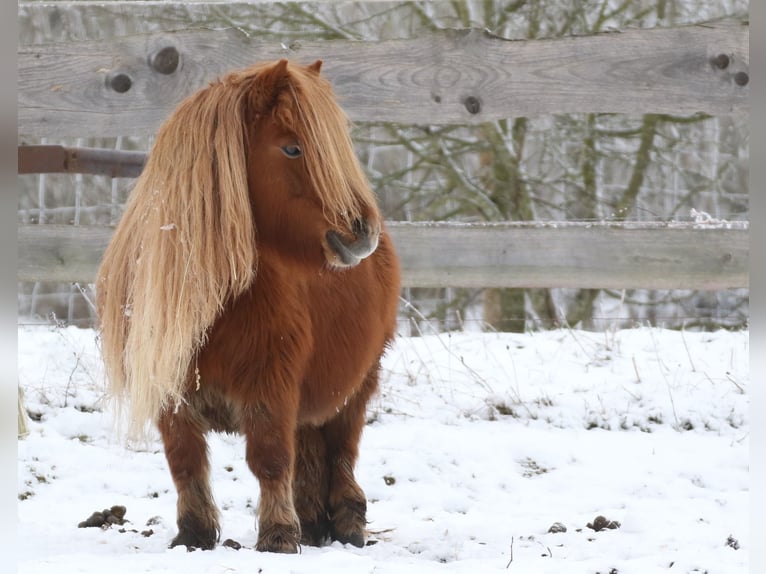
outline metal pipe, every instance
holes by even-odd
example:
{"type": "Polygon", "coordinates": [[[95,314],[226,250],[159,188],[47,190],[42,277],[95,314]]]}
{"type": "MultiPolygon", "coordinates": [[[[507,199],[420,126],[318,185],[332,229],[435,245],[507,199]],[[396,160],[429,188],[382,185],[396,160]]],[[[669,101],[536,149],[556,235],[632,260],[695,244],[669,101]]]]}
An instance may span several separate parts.
{"type": "Polygon", "coordinates": [[[64,173],[76,173],[109,176],[113,178],[134,178],[139,176],[146,161],[148,153],[139,151],[112,150],[96,148],[78,147],[67,147],[59,145],[24,145],[18,147],[18,174],[64,173]]]}

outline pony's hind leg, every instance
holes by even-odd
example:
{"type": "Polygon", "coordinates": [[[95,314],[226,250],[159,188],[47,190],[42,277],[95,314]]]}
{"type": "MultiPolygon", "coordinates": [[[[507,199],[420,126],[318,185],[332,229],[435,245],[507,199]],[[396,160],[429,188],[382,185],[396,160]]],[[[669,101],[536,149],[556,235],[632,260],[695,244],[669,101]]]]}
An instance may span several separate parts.
{"type": "Polygon", "coordinates": [[[295,424],[290,422],[291,417],[273,414],[257,408],[257,413],[250,415],[244,423],[244,433],[246,437],[246,460],[250,469],[259,480],[260,490],[260,499],[258,507],[258,538],[255,548],[260,551],[286,553],[297,553],[300,537],[300,524],[294,508],[292,486],[294,466],[294,458],[295,424]]]}
{"type": "Polygon", "coordinates": [[[301,528],[301,544],[315,546],[320,546],[329,538],[330,526],[329,517],[327,509],[329,492],[329,475],[326,456],[325,440],[321,429],[309,425],[300,427],[297,433],[295,474],[293,482],[293,492],[295,507],[300,520],[301,528]]]}
{"type": "Polygon", "coordinates": [[[366,377],[363,384],[337,416],[324,425],[323,430],[327,452],[327,462],[330,475],[330,483],[328,501],[328,510],[330,521],[330,535],[332,539],[359,547],[364,546],[366,529],[366,496],[354,478],[354,468],[358,455],[358,445],[365,422],[367,402],[377,388],[379,364],[375,364],[366,377]]]}
{"type": "Polygon", "coordinates": [[[178,494],[177,511],[177,523],[179,531],[170,546],[186,545],[189,550],[197,548],[208,550],[214,548],[219,536],[218,511],[214,503],[209,482],[209,464],[205,431],[200,421],[189,412],[188,406],[182,406],[176,411],[166,410],[160,416],[158,425],[162,438],[167,461],[178,494]]]}

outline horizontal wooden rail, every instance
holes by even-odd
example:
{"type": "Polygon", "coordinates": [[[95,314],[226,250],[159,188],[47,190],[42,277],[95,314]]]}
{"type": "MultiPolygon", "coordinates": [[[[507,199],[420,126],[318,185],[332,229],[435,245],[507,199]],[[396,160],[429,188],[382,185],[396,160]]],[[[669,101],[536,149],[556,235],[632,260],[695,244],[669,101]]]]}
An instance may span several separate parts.
{"type": "MultiPolygon", "coordinates": [[[[324,74],[331,80],[344,108],[354,121],[389,121],[413,124],[471,124],[511,117],[576,112],[707,114],[747,113],[749,92],[749,25],[731,22],[673,28],[633,30],[589,36],[512,42],[481,30],[444,30],[409,39],[368,42],[341,40],[305,40],[286,44],[233,30],[192,29],[51,44],[22,45],[18,49],[18,130],[21,135],[57,137],[152,135],[181,99],[228,71],[264,60],[290,58],[305,64],[322,58],[324,74]]],[[[110,2],[78,9],[111,10],[110,2]]],[[[123,10],[120,17],[134,17],[132,10],[123,10]]],[[[140,12],[142,3],[129,3],[140,12]]],[[[33,2],[23,10],[35,10],[33,2]]],[[[68,8],[61,6],[58,17],[68,8]]]]}
{"type": "Polygon", "coordinates": [[[104,175],[115,178],[119,177],[134,178],[139,176],[145,163],[147,152],[77,147],[66,147],[58,145],[30,145],[18,147],[18,174],[56,173],[78,173],[98,175],[104,175]]]}
{"type": "MultiPolygon", "coordinates": [[[[663,223],[651,224],[629,223],[523,223],[477,224],[388,222],[388,229],[401,259],[404,285],[412,287],[525,287],[687,289],[710,290],[748,287],[749,275],[748,223],[742,222],[726,224],[663,223]]],[[[93,282],[99,260],[112,234],[112,228],[51,225],[20,225],[18,232],[18,281],[93,282]]]]}

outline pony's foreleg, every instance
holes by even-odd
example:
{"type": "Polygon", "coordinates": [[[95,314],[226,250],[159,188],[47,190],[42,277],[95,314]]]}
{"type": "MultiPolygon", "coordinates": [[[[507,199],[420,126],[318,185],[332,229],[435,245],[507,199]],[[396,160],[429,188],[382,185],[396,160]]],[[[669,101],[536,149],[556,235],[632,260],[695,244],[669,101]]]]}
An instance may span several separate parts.
{"type": "Polygon", "coordinates": [[[366,526],[366,496],[354,478],[354,468],[358,455],[358,447],[366,416],[366,406],[371,396],[377,390],[379,365],[377,363],[367,375],[362,385],[336,417],[323,426],[327,453],[327,460],[330,476],[330,484],[328,502],[328,510],[330,518],[330,534],[332,539],[359,547],[364,546],[366,526]]]}
{"type": "Polygon", "coordinates": [[[294,508],[292,486],[295,451],[294,445],[296,428],[295,413],[257,408],[245,420],[243,430],[246,437],[246,460],[250,469],[259,480],[260,490],[260,499],[258,507],[258,537],[256,549],[260,551],[288,553],[297,553],[300,537],[300,525],[294,508]]]}
{"type": "Polygon", "coordinates": [[[326,456],[325,439],[321,429],[313,426],[304,426],[299,428],[296,438],[296,455],[295,474],[293,482],[293,491],[295,507],[300,520],[302,536],[301,543],[306,545],[321,546],[329,536],[330,523],[327,509],[329,492],[329,475],[326,456]]]}
{"type": "Polygon", "coordinates": [[[219,536],[218,511],[214,503],[209,482],[209,465],[207,445],[204,435],[205,430],[195,418],[191,416],[186,406],[181,406],[177,412],[166,411],[159,417],[158,425],[162,438],[167,461],[178,494],[177,509],[177,523],[179,531],[171,543],[171,547],[183,545],[190,549],[199,548],[208,550],[214,548],[219,536]]]}

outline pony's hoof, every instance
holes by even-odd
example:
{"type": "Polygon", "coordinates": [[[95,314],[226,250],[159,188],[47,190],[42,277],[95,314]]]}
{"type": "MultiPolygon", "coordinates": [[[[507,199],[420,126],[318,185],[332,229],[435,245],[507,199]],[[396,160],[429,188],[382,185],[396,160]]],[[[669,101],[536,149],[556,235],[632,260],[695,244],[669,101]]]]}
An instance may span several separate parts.
{"type": "Polygon", "coordinates": [[[351,544],[357,547],[363,547],[365,543],[366,517],[366,501],[360,501],[348,499],[343,501],[342,505],[333,512],[331,520],[331,529],[330,533],[332,540],[340,542],[344,544],[351,544]]]}
{"type": "Polygon", "coordinates": [[[301,523],[301,545],[320,547],[329,539],[329,524],[325,521],[323,522],[301,523]]]}
{"type": "Polygon", "coordinates": [[[350,544],[356,547],[361,548],[365,546],[365,538],[363,530],[362,532],[358,532],[348,533],[342,534],[334,531],[332,537],[334,541],[337,541],[343,544],[350,544]]]}
{"type": "Polygon", "coordinates": [[[289,525],[274,524],[265,528],[261,528],[256,545],[256,551],[289,554],[294,554],[298,552],[298,545],[300,538],[299,528],[289,525]]]}
{"type": "Polygon", "coordinates": [[[199,534],[188,531],[180,531],[170,544],[170,548],[174,548],[178,546],[186,546],[187,551],[193,551],[197,549],[206,550],[212,550],[216,544],[216,532],[199,534]]]}

